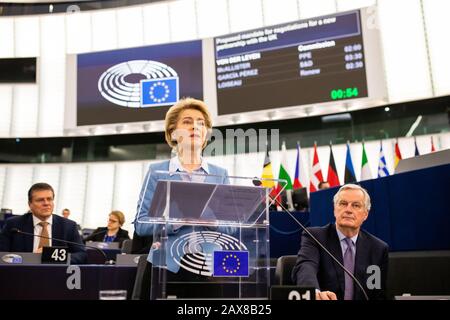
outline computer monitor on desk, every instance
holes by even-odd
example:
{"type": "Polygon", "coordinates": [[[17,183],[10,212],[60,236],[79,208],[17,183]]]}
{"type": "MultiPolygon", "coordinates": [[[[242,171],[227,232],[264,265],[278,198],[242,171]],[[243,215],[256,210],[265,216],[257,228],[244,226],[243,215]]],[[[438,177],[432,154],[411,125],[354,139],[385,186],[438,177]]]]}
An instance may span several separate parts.
{"type": "MultiPolygon", "coordinates": [[[[309,202],[308,198],[307,189],[305,188],[297,188],[299,189],[291,190],[293,207],[295,211],[304,211],[308,209],[309,207],[309,202]]],[[[286,190],[283,190],[281,194],[281,199],[282,203],[285,208],[288,208],[287,194],[286,190]]]]}
{"type": "Polygon", "coordinates": [[[116,250],[120,249],[120,245],[119,242],[99,242],[89,241],[85,243],[90,246],[96,247],[100,249],[114,249],[116,250]]]}
{"type": "Polygon", "coordinates": [[[293,200],[293,204],[296,211],[303,211],[308,209],[309,207],[309,203],[307,189],[305,186],[304,188],[300,188],[293,190],[292,196],[293,200]]]}
{"type": "Polygon", "coordinates": [[[4,220],[12,216],[13,214],[13,213],[11,209],[1,208],[0,211],[0,220],[4,220]]]}
{"type": "Polygon", "coordinates": [[[116,265],[121,266],[137,266],[142,255],[140,254],[117,254],[116,259],[116,265]]]}

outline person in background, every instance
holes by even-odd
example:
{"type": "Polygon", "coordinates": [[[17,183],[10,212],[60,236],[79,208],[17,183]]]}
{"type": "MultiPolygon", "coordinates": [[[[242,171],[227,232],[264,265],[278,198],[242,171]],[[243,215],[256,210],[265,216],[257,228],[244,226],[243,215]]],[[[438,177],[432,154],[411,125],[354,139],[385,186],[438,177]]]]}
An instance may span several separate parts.
{"type": "Polygon", "coordinates": [[[55,194],[53,188],[48,183],[37,183],[32,185],[28,192],[28,203],[30,211],[23,215],[14,217],[7,220],[0,234],[0,251],[13,252],[29,252],[42,253],[43,247],[54,246],[68,247],[71,257],[71,264],[78,264],[85,263],[87,256],[82,240],[77,230],[76,223],[72,221],[53,214],[55,194]],[[53,238],[79,243],[79,245],[69,244],[52,239],[53,238]],[[29,233],[36,235],[35,236],[14,232],[14,229],[29,233]]]}
{"type": "MultiPolygon", "coordinates": [[[[61,213],[64,218],[69,219],[69,217],[71,213],[69,209],[68,208],[64,208],[61,213]]],[[[80,235],[82,236],[82,230],[81,226],[77,223],[77,229],[80,235]]]]}
{"type": "Polygon", "coordinates": [[[62,211],[62,216],[67,219],[69,219],[70,214],[70,210],[66,208],[65,207],[62,211]]]}
{"type": "Polygon", "coordinates": [[[330,185],[328,181],[321,181],[323,182],[319,182],[318,189],[321,190],[330,188],[330,185]]]}
{"type": "Polygon", "coordinates": [[[112,211],[109,215],[108,220],[107,227],[100,227],[95,230],[91,235],[84,239],[85,242],[89,241],[102,242],[119,242],[119,246],[121,246],[123,241],[129,239],[128,231],[121,228],[125,222],[125,218],[124,214],[120,211],[112,211]]]}

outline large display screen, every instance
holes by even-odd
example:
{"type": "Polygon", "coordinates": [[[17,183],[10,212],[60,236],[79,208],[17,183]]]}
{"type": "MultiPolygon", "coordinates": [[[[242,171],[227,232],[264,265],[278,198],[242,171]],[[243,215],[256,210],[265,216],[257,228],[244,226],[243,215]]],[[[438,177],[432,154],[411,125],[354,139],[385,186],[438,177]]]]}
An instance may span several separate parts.
{"type": "Polygon", "coordinates": [[[368,96],[363,37],[361,29],[361,17],[359,11],[348,12],[273,26],[214,38],[218,114],[221,115],[291,106],[305,105],[314,103],[359,98],[368,96]]]}
{"type": "Polygon", "coordinates": [[[77,126],[88,125],[109,124],[155,120],[162,120],[170,106],[174,104],[180,97],[191,97],[203,100],[203,90],[202,41],[193,41],[110,51],[77,55],[77,126]]]}

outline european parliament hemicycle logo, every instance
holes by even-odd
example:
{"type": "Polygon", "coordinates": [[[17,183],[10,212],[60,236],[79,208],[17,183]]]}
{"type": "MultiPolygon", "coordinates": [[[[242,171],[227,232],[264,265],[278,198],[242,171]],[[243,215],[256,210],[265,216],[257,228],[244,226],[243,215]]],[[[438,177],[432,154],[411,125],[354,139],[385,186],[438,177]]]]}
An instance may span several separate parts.
{"type": "Polygon", "coordinates": [[[167,65],[156,61],[148,60],[132,60],[112,66],[101,75],[98,82],[98,90],[105,99],[117,105],[125,107],[134,108],[149,107],[171,105],[178,101],[179,93],[179,78],[177,73],[174,69],[167,65]],[[134,77],[144,78],[137,82],[129,80],[134,77]]]}
{"type": "Polygon", "coordinates": [[[214,261],[213,276],[218,277],[241,277],[243,276],[248,277],[249,273],[249,251],[215,251],[213,261],[214,261]]]}
{"type": "Polygon", "coordinates": [[[235,254],[229,257],[225,263],[229,267],[227,276],[231,276],[231,270],[233,276],[248,276],[248,249],[240,240],[230,235],[215,231],[208,231],[197,231],[178,236],[170,246],[169,253],[174,262],[187,271],[199,275],[209,277],[215,275],[215,270],[216,256],[229,251],[235,254]],[[233,266],[233,260],[238,258],[241,265],[237,270],[233,266]]]}

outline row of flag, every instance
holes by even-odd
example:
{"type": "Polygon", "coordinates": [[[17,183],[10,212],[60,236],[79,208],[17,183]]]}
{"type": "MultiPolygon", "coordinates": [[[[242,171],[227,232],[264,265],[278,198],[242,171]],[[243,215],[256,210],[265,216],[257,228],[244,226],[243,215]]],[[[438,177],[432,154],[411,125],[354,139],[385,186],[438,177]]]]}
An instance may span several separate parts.
{"type": "MultiPolygon", "coordinates": [[[[299,141],[297,144],[297,152],[294,178],[292,181],[287,169],[287,154],[285,142],[282,143],[281,159],[278,179],[287,181],[276,186],[274,181],[269,180],[274,178],[272,171],[272,167],[268,148],[266,151],[264,162],[262,178],[267,180],[263,180],[263,187],[273,188],[275,195],[284,187],[287,190],[298,189],[306,186],[301,183],[302,179],[300,178],[305,176],[304,168],[300,156],[301,149],[299,141]]],[[[315,142],[311,174],[309,184],[309,192],[314,192],[318,190],[319,183],[324,181],[317,151],[317,146],[315,142]]],[[[346,150],[345,171],[343,184],[357,182],[351,156],[349,143],[347,141],[346,150]]],[[[341,185],[337,172],[331,143],[329,144],[330,156],[327,180],[331,187],[333,187],[341,185]]],[[[359,180],[367,180],[373,178],[370,169],[368,159],[363,141],[362,148],[361,175],[359,180]]],[[[386,159],[383,150],[383,146],[380,142],[379,159],[378,164],[377,177],[383,177],[391,175],[386,164],[386,159]]],[[[396,140],[394,155],[394,168],[396,168],[402,157],[398,143],[396,140]]],[[[415,156],[420,156],[416,141],[414,138],[415,148],[415,156]]],[[[433,137],[431,137],[431,152],[435,151],[433,137]]]]}

